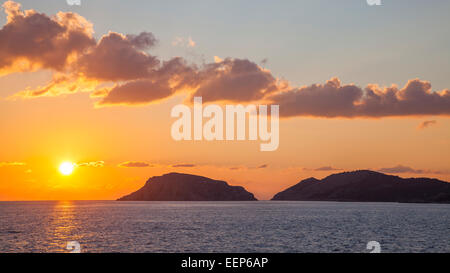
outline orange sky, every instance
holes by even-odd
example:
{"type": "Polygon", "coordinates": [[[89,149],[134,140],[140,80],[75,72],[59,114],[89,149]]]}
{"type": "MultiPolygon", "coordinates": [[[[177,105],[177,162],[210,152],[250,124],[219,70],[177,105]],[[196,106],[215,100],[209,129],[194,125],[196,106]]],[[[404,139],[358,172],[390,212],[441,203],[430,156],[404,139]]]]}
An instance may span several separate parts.
{"type": "MultiPolygon", "coordinates": [[[[399,113],[378,117],[366,112],[361,116],[347,117],[338,110],[340,116],[328,118],[322,116],[326,109],[304,115],[297,113],[293,117],[283,118],[280,124],[280,146],[275,152],[260,152],[258,142],[247,141],[221,142],[177,142],[171,139],[170,128],[175,119],[170,117],[170,111],[174,105],[185,102],[190,93],[203,89],[204,96],[214,97],[207,87],[213,86],[228,96],[225,79],[235,76],[231,73],[224,75],[206,69],[196,74],[206,73],[207,77],[176,89],[173,82],[180,83],[179,77],[190,78],[185,73],[169,80],[174,94],[135,105],[128,102],[105,107],[95,106],[106,97],[93,97],[93,91],[107,88],[112,100],[115,85],[136,81],[131,75],[115,80],[93,73],[88,66],[72,71],[72,63],[83,57],[67,56],[67,68],[61,69],[54,64],[45,64],[43,59],[27,53],[4,50],[2,54],[15,61],[27,60],[33,64],[33,69],[18,73],[16,64],[0,64],[0,118],[0,200],[55,200],[114,199],[140,188],[149,177],[174,171],[196,174],[226,181],[233,185],[241,185],[261,199],[269,199],[276,193],[309,176],[320,178],[339,171],[362,169],[378,170],[403,166],[411,169],[391,172],[404,177],[418,176],[435,177],[450,182],[450,122],[446,103],[435,107],[430,102],[429,109],[441,107],[441,111],[421,113],[399,113]],[[61,74],[71,78],[82,89],[73,91],[64,83],[55,87],[54,93],[30,98],[23,95],[46,85],[53,80],[52,76],[61,74]],[[104,162],[95,166],[77,166],[72,175],[64,176],[58,172],[59,164],[65,161],[76,163],[104,162]],[[149,167],[122,167],[118,165],[128,161],[145,162],[149,167]],[[425,121],[431,121],[426,128],[418,128],[425,121]],[[193,166],[175,167],[180,164],[187,164],[193,166]],[[86,85],[86,76],[91,82],[86,85]],[[212,76],[217,82],[211,82],[212,76]]],[[[240,65],[251,70],[244,77],[253,77],[265,83],[264,88],[249,86],[248,90],[257,101],[271,92],[289,92],[281,81],[257,65],[222,60],[226,70],[240,65]]],[[[247,104],[255,100],[246,100],[239,92],[239,97],[225,97],[221,99],[247,104]]],[[[399,90],[399,101],[407,100],[399,90]]],[[[446,92],[437,90],[444,101],[446,92]]],[[[2,28],[0,35],[10,35],[2,28]]],[[[114,99],[131,99],[127,97],[114,97],[114,99]]],[[[343,84],[342,90],[352,88],[343,84]]],[[[333,92],[324,87],[324,93],[333,92]]],[[[387,90],[378,91],[383,96],[387,90]]]]}
{"type": "Polygon", "coordinates": [[[299,118],[282,120],[280,128],[280,148],[274,152],[260,152],[258,142],[176,142],[170,138],[170,126],[174,120],[169,115],[171,106],[177,103],[176,98],[162,104],[136,108],[124,107],[94,109],[87,93],[33,100],[2,101],[1,129],[7,134],[1,134],[2,151],[0,162],[25,162],[24,166],[0,166],[0,200],[57,199],[115,199],[142,186],[148,177],[172,171],[191,173],[225,180],[232,184],[244,186],[259,198],[267,199],[277,192],[309,176],[322,177],[338,171],[311,171],[324,166],[331,166],[337,169],[347,170],[392,167],[400,164],[431,173],[402,173],[401,176],[426,176],[435,177],[449,181],[450,143],[450,121],[445,118],[435,118],[438,122],[435,126],[420,130],[416,128],[424,118],[351,119],[335,119],[299,118]],[[78,167],[71,176],[62,176],[58,171],[59,164],[66,160],[79,163],[85,162],[104,161],[104,167],[78,167]],[[150,163],[151,167],[131,168],[117,167],[124,161],[140,161],[150,163]],[[195,164],[195,167],[170,167],[177,164],[195,164]],[[267,168],[257,168],[265,164],[267,168]]]}

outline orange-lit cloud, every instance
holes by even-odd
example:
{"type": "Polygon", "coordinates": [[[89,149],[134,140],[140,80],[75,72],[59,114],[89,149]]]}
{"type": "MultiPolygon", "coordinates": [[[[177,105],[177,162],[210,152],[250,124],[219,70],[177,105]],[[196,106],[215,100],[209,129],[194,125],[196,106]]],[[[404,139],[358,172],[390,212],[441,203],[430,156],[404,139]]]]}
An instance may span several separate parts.
{"type": "Polygon", "coordinates": [[[421,130],[419,129],[423,129],[436,125],[437,123],[437,121],[435,120],[427,120],[429,121],[425,121],[420,124],[419,125],[417,128],[417,129],[421,130]]]}
{"type": "Polygon", "coordinates": [[[7,23],[0,30],[0,70],[1,74],[5,74],[17,71],[32,70],[39,68],[45,68],[60,71],[64,70],[70,61],[89,47],[95,44],[95,40],[92,37],[92,25],[85,19],[78,14],[67,12],[59,12],[55,17],[50,17],[46,15],[32,10],[22,11],[20,4],[10,1],[8,1],[3,4],[7,17],[7,23]]]}
{"type": "Polygon", "coordinates": [[[93,167],[97,168],[104,167],[105,163],[104,161],[94,161],[90,162],[85,162],[77,163],[76,166],[79,167],[93,167]]]}
{"type": "Polygon", "coordinates": [[[26,164],[27,163],[19,162],[0,162],[0,167],[15,166],[25,166],[26,164]]]}
{"type": "Polygon", "coordinates": [[[190,38],[192,37],[188,37],[188,39],[187,43],[188,47],[195,47],[196,46],[196,42],[192,40],[194,39],[190,38]]]}
{"type": "Polygon", "coordinates": [[[196,42],[191,38],[193,37],[189,37],[186,39],[182,37],[175,37],[175,38],[172,43],[173,46],[188,47],[190,47],[191,48],[196,46],[196,42]]]}
{"type": "MultiPolygon", "coordinates": [[[[34,89],[28,88],[13,95],[9,97],[10,99],[25,98],[33,98],[47,96],[58,96],[64,94],[70,94],[78,92],[89,92],[94,89],[98,86],[99,82],[95,80],[90,80],[83,77],[74,77],[73,75],[69,75],[61,73],[54,73],[51,81],[44,86],[40,86],[34,89]]],[[[94,91],[92,94],[96,93],[94,91]]]]}

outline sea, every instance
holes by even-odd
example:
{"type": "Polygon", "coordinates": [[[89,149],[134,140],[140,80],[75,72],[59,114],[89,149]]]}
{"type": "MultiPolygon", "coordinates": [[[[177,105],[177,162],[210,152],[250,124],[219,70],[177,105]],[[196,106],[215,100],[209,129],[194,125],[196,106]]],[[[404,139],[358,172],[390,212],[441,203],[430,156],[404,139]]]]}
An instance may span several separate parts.
{"type": "Polygon", "coordinates": [[[243,202],[129,202],[107,201],[38,201],[34,202],[0,202],[0,252],[69,252],[73,251],[101,253],[105,252],[190,253],[196,252],[209,253],[235,252],[242,253],[362,253],[374,251],[373,243],[378,247],[377,252],[396,253],[420,253],[424,252],[439,253],[450,252],[450,204],[349,203],[329,202],[293,202],[271,201],[243,202]]]}

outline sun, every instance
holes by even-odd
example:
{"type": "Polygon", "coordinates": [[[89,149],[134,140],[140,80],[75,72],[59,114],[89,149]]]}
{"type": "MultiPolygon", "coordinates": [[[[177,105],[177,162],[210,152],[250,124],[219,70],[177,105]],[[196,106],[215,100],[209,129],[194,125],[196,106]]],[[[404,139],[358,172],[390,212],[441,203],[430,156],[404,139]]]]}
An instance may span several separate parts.
{"type": "Polygon", "coordinates": [[[59,169],[60,173],[67,176],[71,174],[74,170],[74,168],[75,164],[70,162],[64,162],[60,164],[59,169]]]}

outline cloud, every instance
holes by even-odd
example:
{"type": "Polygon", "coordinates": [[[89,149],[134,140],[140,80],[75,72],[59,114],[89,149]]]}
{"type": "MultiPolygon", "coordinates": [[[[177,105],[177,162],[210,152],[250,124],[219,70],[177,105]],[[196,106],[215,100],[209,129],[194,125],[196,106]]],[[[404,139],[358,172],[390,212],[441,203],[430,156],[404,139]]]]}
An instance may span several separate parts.
{"type": "Polygon", "coordinates": [[[343,169],[336,168],[329,166],[325,166],[323,167],[322,167],[314,169],[314,171],[338,171],[343,169]]]}
{"type": "MultiPolygon", "coordinates": [[[[184,58],[176,57],[164,61],[148,52],[159,42],[151,32],[142,32],[138,34],[125,34],[110,32],[103,36],[97,41],[93,36],[93,25],[79,14],[68,12],[59,12],[52,17],[32,10],[22,11],[20,4],[7,0],[3,5],[7,15],[7,22],[0,30],[0,74],[39,69],[48,69],[55,73],[52,80],[46,85],[27,89],[17,93],[15,97],[33,98],[43,96],[54,96],[71,93],[89,91],[100,106],[111,105],[142,105],[168,98],[182,91],[191,101],[194,96],[203,96],[203,102],[228,101],[237,103],[252,102],[261,102],[280,105],[280,116],[285,117],[305,116],[329,118],[376,118],[402,116],[450,115],[450,90],[432,91],[430,82],[412,78],[402,89],[395,86],[381,88],[373,83],[364,88],[351,84],[342,84],[338,78],[332,78],[325,83],[293,88],[288,83],[277,78],[268,70],[247,59],[229,58],[222,59],[216,56],[214,62],[201,65],[188,64],[184,58]]],[[[182,42],[187,46],[195,46],[195,42],[190,37],[175,39],[175,44],[182,42]]],[[[261,62],[263,66],[267,63],[266,59],[261,62]]]]}
{"type": "Polygon", "coordinates": [[[26,98],[33,98],[45,96],[57,96],[63,94],[67,94],[79,92],[88,92],[94,89],[98,85],[97,81],[88,80],[84,78],[80,77],[75,77],[61,73],[54,73],[51,81],[44,86],[40,86],[34,89],[28,88],[13,95],[9,97],[9,99],[26,98]]]}
{"type": "Polygon", "coordinates": [[[413,173],[420,174],[424,172],[423,170],[416,170],[406,166],[400,165],[396,165],[398,166],[387,168],[382,168],[378,170],[379,172],[390,173],[413,173]]]}
{"type": "Polygon", "coordinates": [[[302,116],[308,116],[332,118],[341,117],[349,118],[362,117],[370,117],[374,118],[398,116],[441,115],[450,115],[450,90],[445,90],[438,92],[431,92],[431,83],[417,79],[411,80],[401,89],[395,86],[382,89],[375,85],[369,85],[364,90],[354,85],[342,85],[338,78],[334,78],[323,84],[316,84],[279,93],[274,95],[269,98],[273,104],[280,104],[280,115],[285,117],[302,116]]]}
{"type": "MultiPolygon", "coordinates": [[[[98,42],[92,37],[93,29],[91,24],[78,14],[60,12],[55,16],[51,17],[33,10],[22,11],[19,4],[9,1],[3,5],[8,15],[8,22],[0,30],[0,72],[6,73],[43,68],[49,69],[56,73],[47,85],[36,88],[29,88],[18,93],[14,97],[21,97],[30,98],[44,96],[55,96],[68,93],[97,90],[99,85],[105,83],[116,84],[112,89],[103,89],[101,94],[95,93],[92,97],[102,96],[101,104],[141,104],[148,103],[161,98],[169,96],[180,89],[198,85],[197,67],[188,65],[182,58],[176,57],[164,62],[146,52],[156,45],[157,41],[152,33],[144,32],[136,35],[132,34],[127,35],[111,32],[101,37],[98,42]],[[143,88],[149,89],[144,93],[143,88]]],[[[193,42],[191,38],[189,42],[192,46],[193,42]]]]}
{"type": "Polygon", "coordinates": [[[25,166],[26,164],[27,163],[19,162],[0,162],[0,167],[15,166],[25,166]]]}
{"type": "Polygon", "coordinates": [[[99,105],[126,104],[130,105],[135,104],[142,104],[165,98],[171,96],[173,93],[172,89],[168,86],[160,83],[156,83],[150,80],[136,80],[138,81],[133,81],[120,85],[118,85],[113,88],[99,101],[99,105]]]}
{"type": "Polygon", "coordinates": [[[151,167],[151,165],[145,162],[133,161],[129,161],[121,163],[117,166],[121,167],[134,168],[147,167],[151,167]]]}
{"type": "Polygon", "coordinates": [[[135,105],[146,104],[169,97],[180,90],[190,90],[199,84],[200,80],[195,67],[188,65],[181,57],[177,57],[163,63],[144,79],[129,81],[114,87],[107,92],[104,90],[100,92],[103,97],[98,103],[98,105],[112,105],[116,104],[129,105],[135,105]]]}
{"type": "Polygon", "coordinates": [[[196,42],[191,39],[193,38],[189,37],[188,38],[188,43],[187,43],[189,47],[195,47],[196,46],[196,42]]]}
{"type": "Polygon", "coordinates": [[[18,71],[27,71],[42,68],[50,69],[61,71],[65,69],[70,61],[89,47],[96,43],[92,35],[92,25],[85,19],[77,14],[69,12],[59,12],[53,18],[46,15],[32,10],[22,11],[20,4],[10,1],[8,1],[3,4],[7,17],[7,22],[0,30],[0,74],[10,73],[18,71]]]}
{"type": "Polygon", "coordinates": [[[396,174],[405,173],[424,174],[445,174],[445,172],[440,171],[430,170],[414,169],[410,167],[401,165],[398,165],[393,167],[387,168],[383,168],[376,170],[383,173],[396,174]]]}
{"type": "Polygon", "coordinates": [[[77,163],[76,166],[79,167],[93,167],[97,168],[104,167],[105,163],[104,161],[95,161],[91,162],[87,162],[77,163]]]}
{"type": "Polygon", "coordinates": [[[182,167],[187,168],[196,167],[196,165],[194,164],[176,164],[171,166],[176,168],[180,167],[180,168],[182,167]]]}
{"type": "Polygon", "coordinates": [[[417,129],[421,130],[419,129],[423,129],[436,125],[437,123],[437,121],[435,120],[427,120],[429,121],[425,121],[420,124],[419,125],[417,128],[417,129]]]}
{"type": "Polygon", "coordinates": [[[101,88],[97,89],[91,92],[90,97],[95,98],[99,98],[97,97],[101,98],[106,97],[109,93],[111,89],[109,88],[101,88]]]}
{"type": "Polygon", "coordinates": [[[228,170],[234,171],[239,170],[255,170],[262,169],[266,169],[270,166],[267,164],[261,164],[263,165],[255,166],[233,166],[228,168],[228,170]]]}
{"type": "Polygon", "coordinates": [[[265,58],[263,59],[262,59],[260,63],[262,63],[260,64],[264,66],[268,63],[268,59],[266,58],[265,58]]]}
{"type": "Polygon", "coordinates": [[[157,40],[153,34],[148,32],[142,32],[138,35],[130,34],[126,35],[126,39],[136,48],[141,50],[145,50],[150,48],[156,45],[158,41],[157,40]]]}
{"type": "Polygon", "coordinates": [[[325,167],[314,168],[316,169],[307,168],[303,168],[303,171],[339,171],[343,169],[336,168],[331,166],[323,166],[325,167]]]}
{"type": "Polygon", "coordinates": [[[277,81],[269,71],[263,69],[256,64],[246,59],[234,59],[230,58],[220,61],[220,58],[216,58],[216,62],[205,65],[204,69],[199,72],[202,81],[200,87],[193,93],[192,97],[197,96],[201,96],[204,102],[219,101],[223,101],[244,102],[260,100],[265,96],[278,90],[277,81]]]}
{"type": "Polygon", "coordinates": [[[196,46],[196,42],[190,36],[186,39],[182,37],[175,37],[173,41],[172,40],[172,44],[173,46],[186,47],[191,47],[191,48],[196,46]]]}
{"type": "Polygon", "coordinates": [[[183,40],[185,40],[181,37],[175,37],[173,41],[172,40],[172,45],[175,46],[181,46],[183,44],[183,40]]]}
{"type": "Polygon", "coordinates": [[[110,31],[107,35],[103,36],[95,47],[91,48],[89,52],[81,56],[77,61],[75,69],[87,78],[96,79],[104,81],[121,81],[148,78],[160,62],[157,58],[148,54],[143,50],[151,47],[156,43],[153,34],[145,32],[138,35],[124,35],[110,31]]]}

